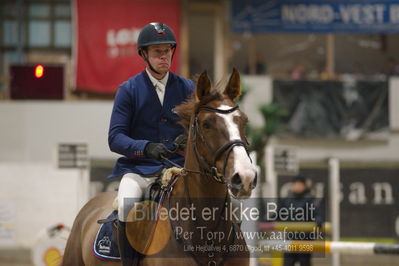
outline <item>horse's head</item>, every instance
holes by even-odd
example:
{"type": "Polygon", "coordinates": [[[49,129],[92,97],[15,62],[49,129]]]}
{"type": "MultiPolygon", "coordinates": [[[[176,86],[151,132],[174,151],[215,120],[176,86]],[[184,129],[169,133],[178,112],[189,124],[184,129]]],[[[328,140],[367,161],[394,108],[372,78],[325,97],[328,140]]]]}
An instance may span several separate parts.
{"type": "MultiPolygon", "coordinates": [[[[256,184],[257,175],[248,153],[247,141],[245,135],[245,126],[248,120],[246,115],[238,109],[238,107],[234,102],[241,93],[240,78],[238,71],[235,68],[226,86],[217,85],[214,89],[211,84],[206,72],[202,73],[199,78],[197,84],[196,95],[191,108],[190,123],[186,125],[189,130],[191,143],[197,158],[200,168],[219,182],[227,184],[230,194],[236,198],[248,198],[256,184]]],[[[182,118],[183,108],[178,107],[177,112],[182,118]]]]}

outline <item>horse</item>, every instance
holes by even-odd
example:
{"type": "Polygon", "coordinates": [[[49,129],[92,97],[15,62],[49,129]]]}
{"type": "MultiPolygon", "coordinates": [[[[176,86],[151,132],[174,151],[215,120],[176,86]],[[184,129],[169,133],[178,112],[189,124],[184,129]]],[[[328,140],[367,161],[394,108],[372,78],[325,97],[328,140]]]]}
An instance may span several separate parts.
{"type": "MultiPolygon", "coordinates": [[[[133,247],[141,253],[139,265],[241,265],[249,265],[249,253],[244,238],[237,237],[241,231],[237,220],[228,213],[232,207],[230,198],[244,199],[250,197],[252,189],[256,186],[256,171],[248,154],[248,143],[245,136],[245,128],[248,118],[235,103],[241,92],[239,72],[234,68],[226,86],[220,82],[213,87],[205,70],[198,78],[196,90],[188,100],[175,108],[174,112],[180,117],[179,123],[185,128],[187,135],[184,165],[181,169],[181,174],[174,176],[173,183],[167,188],[164,200],[156,208],[156,219],[140,221],[128,217],[127,233],[129,241],[133,247]],[[178,219],[172,219],[171,212],[175,208],[180,210],[178,219]]],[[[100,225],[96,222],[107,216],[113,209],[112,204],[117,192],[104,192],[91,199],[80,211],[75,219],[64,253],[62,265],[66,266],[95,265],[120,265],[120,262],[106,261],[101,260],[92,254],[93,241],[100,225]]],[[[148,213],[152,204],[143,205],[146,209],[140,213],[148,213]]]]}

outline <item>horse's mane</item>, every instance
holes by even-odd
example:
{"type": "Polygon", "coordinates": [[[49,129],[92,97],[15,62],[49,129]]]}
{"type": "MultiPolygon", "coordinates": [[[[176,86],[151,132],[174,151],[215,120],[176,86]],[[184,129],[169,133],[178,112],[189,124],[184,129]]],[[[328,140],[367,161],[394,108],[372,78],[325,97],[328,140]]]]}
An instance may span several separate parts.
{"type": "Polygon", "coordinates": [[[222,80],[213,87],[210,94],[205,96],[200,102],[195,92],[191,94],[189,98],[181,104],[174,108],[174,112],[180,117],[180,121],[178,123],[185,129],[187,134],[190,124],[190,120],[192,115],[196,109],[200,105],[205,105],[210,102],[216,100],[222,100],[222,93],[221,89],[224,88],[225,80],[222,80]]]}
{"type": "Polygon", "coordinates": [[[204,105],[214,100],[221,99],[221,96],[222,97],[220,93],[214,93],[204,97],[201,101],[199,101],[195,93],[195,91],[187,100],[180,105],[174,108],[174,112],[181,118],[178,122],[186,131],[187,134],[190,124],[191,116],[199,105],[204,105]]]}
{"type": "Polygon", "coordinates": [[[190,123],[191,116],[194,111],[196,107],[198,102],[199,102],[196,96],[195,92],[193,93],[192,93],[188,99],[178,106],[174,108],[174,112],[178,115],[180,119],[178,122],[185,130],[188,135],[188,130],[190,123]]]}

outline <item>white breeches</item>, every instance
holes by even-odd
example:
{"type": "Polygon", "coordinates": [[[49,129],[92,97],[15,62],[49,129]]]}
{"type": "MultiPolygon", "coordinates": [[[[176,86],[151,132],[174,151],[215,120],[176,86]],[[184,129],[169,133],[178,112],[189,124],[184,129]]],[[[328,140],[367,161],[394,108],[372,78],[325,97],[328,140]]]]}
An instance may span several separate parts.
{"type": "Polygon", "coordinates": [[[123,176],[120,183],[118,191],[118,210],[119,220],[126,222],[127,218],[129,212],[136,202],[140,201],[144,193],[146,188],[150,183],[154,182],[157,177],[144,177],[138,174],[132,173],[128,173],[123,176]]]}

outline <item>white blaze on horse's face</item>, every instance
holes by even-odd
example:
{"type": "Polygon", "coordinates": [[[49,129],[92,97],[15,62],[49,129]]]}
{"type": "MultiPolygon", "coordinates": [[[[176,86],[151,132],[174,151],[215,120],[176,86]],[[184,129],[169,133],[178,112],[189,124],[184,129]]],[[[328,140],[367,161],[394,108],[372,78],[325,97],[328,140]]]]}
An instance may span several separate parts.
{"type": "MultiPolygon", "coordinates": [[[[228,180],[229,190],[231,195],[236,198],[246,198],[251,195],[251,191],[256,183],[256,170],[251,161],[249,157],[247,152],[243,146],[235,146],[232,153],[234,156],[234,163],[233,168],[230,172],[230,176],[227,176],[228,180]]],[[[229,141],[238,140],[242,140],[239,127],[234,121],[234,117],[241,115],[238,110],[237,110],[229,114],[215,114],[222,118],[226,125],[226,128],[229,134],[229,141]]],[[[226,105],[222,105],[217,108],[223,110],[227,110],[233,107],[226,105]]]]}

